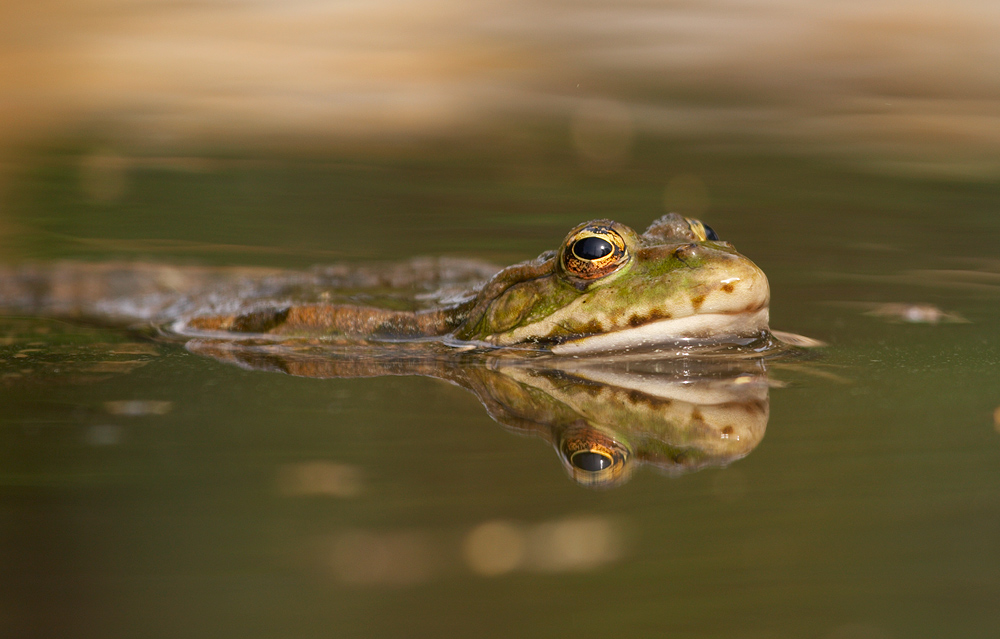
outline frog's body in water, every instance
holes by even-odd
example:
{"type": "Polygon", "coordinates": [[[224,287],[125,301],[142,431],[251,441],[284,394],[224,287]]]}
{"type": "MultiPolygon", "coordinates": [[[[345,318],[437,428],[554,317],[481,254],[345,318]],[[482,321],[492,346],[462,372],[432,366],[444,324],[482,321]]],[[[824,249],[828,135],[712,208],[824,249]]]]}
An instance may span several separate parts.
{"type": "MultiPolygon", "coordinates": [[[[80,290],[64,291],[37,272],[0,278],[0,307],[28,312],[167,322],[179,336],[233,339],[260,338],[279,340],[319,339],[352,342],[385,342],[435,339],[453,345],[542,348],[561,355],[625,349],[651,344],[734,343],[767,336],[769,291],[765,274],[704,224],[672,213],[657,220],[642,234],[611,220],[590,221],[572,229],[558,250],[501,270],[478,289],[435,307],[418,310],[393,310],[352,303],[327,303],[322,293],[318,300],[302,301],[280,286],[264,298],[244,295],[238,286],[211,292],[211,277],[201,277],[197,296],[179,285],[173,299],[159,291],[135,296],[131,301],[116,293],[114,302],[98,300],[99,293],[81,297],[80,290]]],[[[86,278],[80,277],[76,287],[86,287],[86,278]]],[[[274,277],[262,272],[260,280],[274,277]]]]}
{"type": "Polygon", "coordinates": [[[642,236],[625,226],[609,220],[590,221],[571,230],[559,250],[544,253],[536,259],[501,270],[471,298],[444,308],[418,312],[377,310],[351,305],[314,305],[254,308],[238,314],[196,317],[179,326],[181,331],[216,331],[311,337],[327,335],[390,340],[440,336],[451,341],[500,347],[526,345],[549,347],[558,354],[620,349],[643,344],[688,340],[720,341],[759,336],[767,330],[769,291],[764,273],[699,222],[673,214],[659,219],[642,236]]]}

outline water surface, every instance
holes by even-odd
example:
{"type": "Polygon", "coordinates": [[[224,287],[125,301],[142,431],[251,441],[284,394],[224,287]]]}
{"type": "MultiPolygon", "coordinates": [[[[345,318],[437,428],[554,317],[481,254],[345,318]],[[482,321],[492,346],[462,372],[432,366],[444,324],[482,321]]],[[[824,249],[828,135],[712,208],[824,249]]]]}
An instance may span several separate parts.
{"type": "Polygon", "coordinates": [[[900,637],[987,636],[1000,620],[995,603],[1000,591],[1000,440],[993,412],[1000,406],[997,299],[1000,294],[1000,263],[994,258],[1000,193],[994,182],[903,178],[860,172],[818,160],[684,150],[650,138],[626,170],[597,169],[559,156],[537,159],[476,156],[460,148],[432,158],[396,160],[209,159],[195,169],[159,161],[87,171],[93,156],[74,150],[37,154],[9,201],[7,244],[13,259],[136,259],[166,262],[302,267],[315,263],[461,254],[507,264],[555,246],[572,224],[604,215],[641,228],[668,207],[699,216],[765,269],[772,283],[772,325],[827,342],[812,358],[773,362],[767,435],[749,455],[726,466],[671,476],[645,466],[621,487],[594,491],[571,482],[551,445],[537,437],[518,437],[491,420],[473,393],[439,380],[419,376],[313,379],[227,365],[148,335],[24,316],[0,319],[3,406],[0,422],[1,622],[12,636],[573,636],[781,637],[900,637]],[[884,303],[927,304],[964,321],[915,322],[879,311],[884,303]],[[109,195],[86,181],[121,181],[109,195]]]}

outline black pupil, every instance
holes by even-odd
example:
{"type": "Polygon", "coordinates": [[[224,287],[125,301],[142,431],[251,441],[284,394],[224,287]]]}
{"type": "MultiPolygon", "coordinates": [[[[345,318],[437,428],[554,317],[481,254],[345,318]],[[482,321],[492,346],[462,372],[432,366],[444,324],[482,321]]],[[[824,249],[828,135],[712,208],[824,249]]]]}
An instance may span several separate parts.
{"type": "Polygon", "coordinates": [[[706,224],[702,224],[704,229],[707,240],[712,241],[719,241],[720,239],[717,233],[711,227],[706,224]]]}
{"type": "Polygon", "coordinates": [[[573,456],[571,460],[574,466],[582,470],[593,472],[599,471],[611,467],[612,461],[609,457],[593,452],[582,452],[573,456]]]}
{"type": "Polygon", "coordinates": [[[612,244],[605,240],[598,237],[591,236],[581,239],[574,243],[572,251],[578,258],[591,261],[599,259],[611,254],[614,250],[612,244]]]}

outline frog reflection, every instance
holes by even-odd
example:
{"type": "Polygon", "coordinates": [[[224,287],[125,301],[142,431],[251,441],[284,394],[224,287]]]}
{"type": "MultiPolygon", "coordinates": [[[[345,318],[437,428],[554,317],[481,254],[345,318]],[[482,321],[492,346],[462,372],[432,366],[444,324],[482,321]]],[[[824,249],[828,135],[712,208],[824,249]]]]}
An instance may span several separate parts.
{"type": "Polygon", "coordinates": [[[764,361],[759,358],[664,359],[659,354],[573,359],[548,356],[533,357],[469,354],[463,358],[430,356],[414,350],[409,357],[401,357],[398,350],[339,350],[326,347],[195,339],[187,344],[191,351],[246,368],[318,378],[365,377],[387,375],[423,375],[451,381],[475,393],[493,419],[509,430],[539,437],[552,444],[571,478],[586,486],[613,486],[626,482],[639,465],[650,465],[672,475],[707,467],[725,465],[750,453],[763,438],[768,418],[768,385],[764,361]]]}

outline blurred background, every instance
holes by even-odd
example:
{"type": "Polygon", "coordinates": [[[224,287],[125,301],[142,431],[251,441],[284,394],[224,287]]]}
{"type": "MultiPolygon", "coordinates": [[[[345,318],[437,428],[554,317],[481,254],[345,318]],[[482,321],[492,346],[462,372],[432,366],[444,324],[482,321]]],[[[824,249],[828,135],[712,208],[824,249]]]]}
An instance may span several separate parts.
{"type": "Polygon", "coordinates": [[[72,259],[285,266],[458,254],[507,265],[555,247],[572,225],[609,216],[640,230],[666,210],[701,217],[763,268],[772,284],[772,325],[829,343],[807,366],[775,364],[768,433],[754,453],[728,467],[670,478],[645,470],[615,491],[587,491],[572,483],[545,442],[502,431],[468,392],[427,378],[307,379],[229,366],[121,332],[30,318],[2,318],[0,343],[0,635],[41,637],[552,636],[808,637],[853,638],[988,636],[997,629],[1000,587],[1000,323],[1000,3],[983,0],[615,0],[32,0],[0,1],[0,263],[72,259]]]}
{"type": "MultiPolygon", "coordinates": [[[[747,193],[726,191],[753,181],[763,158],[782,161],[768,175],[810,167],[919,179],[993,182],[1000,173],[1000,8],[984,0],[813,3],[796,0],[669,2],[533,2],[226,0],[168,3],[145,0],[47,0],[3,3],[0,12],[0,245],[8,260],[49,256],[62,236],[160,240],[238,244],[276,243],[328,259],[312,242],[321,213],[302,216],[293,233],[297,207],[286,195],[327,202],[327,213],[350,219],[359,212],[330,207],[345,191],[327,192],[314,186],[358,169],[358,162],[437,166],[411,178],[425,185],[454,179],[468,186],[470,167],[506,173],[489,181],[506,193],[525,193],[533,180],[553,184],[570,173],[583,179],[545,191],[555,202],[546,234],[575,222],[587,207],[576,201],[559,210],[561,193],[585,190],[595,180],[650,190],[643,201],[614,197],[624,210],[644,209],[631,223],[640,225],[666,208],[699,214],[728,199],[747,201],[747,193]],[[291,207],[292,225],[255,222],[252,204],[269,194],[291,207]],[[275,163],[304,160],[292,173],[325,173],[275,195],[275,163]],[[219,206],[206,211],[198,184],[214,191],[256,231],[242,236],[219,206]],[[152,173],[189,194],[183,206],[150,194],[152,173]],[[221,170],[244,173],[246,184],[224,188],[221,170]],[[349,170],[320,166],[316,160],[353,162],[349,170]],[[130,223],[114,216],[114,206],[129,206],[130,223]],[[65,224],[48,225],[55,209],[62,211],[65,224]],[[53,193],[78,188],[55,203],[53,193]],[[140,225],[147,232],[127,234],[126,228],[140,225]],[[86,202],[104,209],[77,210],[86,202]]],[[[520,203],[446,216],[447,202],[424,203],[452,234],[469,225],[465,241],[433,242],[426,249],[460,252],[483,231],[469,216],[540,221],[520,203]]],[[[377,257],[379,243],[360,240],[363,249],[333,255],[377,257]]],[[[809,179],[789,176],[774,187],[788,191],[809,179]]],[[[404,178],[394,171],[384,194],[404,178]]],[[[596,214],[614,214],[602,199],[596,214]]],[[[410,191],[404,204],[419,214],[410,191]]],[[[406,248],[389,240],[393,256],[406,248]]]]}
{"type": "Polygon", "coordinates": [[[1000,8],[986,0],[817,3],[787,0],[510,2],[440,0],[328,1],[204,0],[174,4],[147,0],[46,0],[4,3],[0,11],[0,139],[6,152],[58,136],[85,135],[126,153],[152,149],[191,154],[206,148],[309,150],[411,148],[422,141],[480,135],[499,146],[525,144],[524,123],[545,122],[569,126],[577,152],[607,162],[627,155],[631,137],[649,132],[681,139],[708,138],[721,144],[777,146],[790,152],[819,153],[886,169],[992,175],[998,170],[1000,70],[1000,8]]]}

